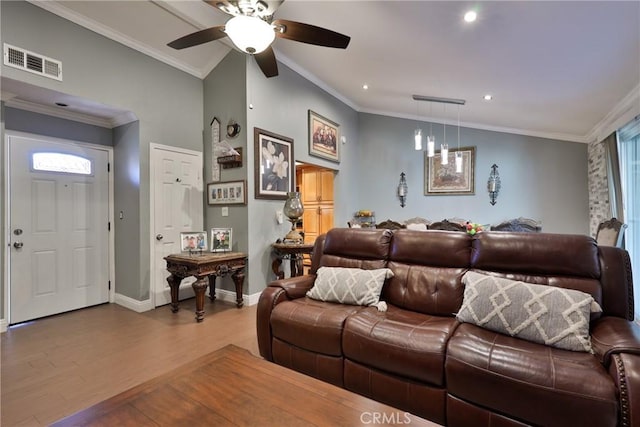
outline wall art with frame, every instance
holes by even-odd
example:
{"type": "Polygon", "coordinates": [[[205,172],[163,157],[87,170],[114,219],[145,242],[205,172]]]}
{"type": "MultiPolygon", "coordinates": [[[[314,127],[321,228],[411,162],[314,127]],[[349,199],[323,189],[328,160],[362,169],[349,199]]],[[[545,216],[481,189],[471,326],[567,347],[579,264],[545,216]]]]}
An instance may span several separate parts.
{"type": "Polygon", "coordinates": [[[207,184],[207,199],[208,205],[228,205],[239,204],[241,205],[246,204],[246,181],[242,180],[235,181],[217,182],[207,184]]]}
{"type": "Polygon", "coordinates": [[[448,163],[443,165],[441,159],[441,153],[437,151],[434,157],[428,157],[425,151],[424,157],[425,161],[424,180],[425,187],[424,192],[425,195],[471,195],[475,194],[475,147],[464,147],[457,149],[449,149],[448,158],[448,163]],[[456,173],[455,166],[455,153],[459,151],[462,153],[463,164],[462,173],[456,173]]]}
{"type": "Polygon", "coordinates": [[[294,176],[293,172],[294,156],[294,143],[293,139],[283,136],[258,128],[254,128],[254,139],[255,149],[254,153],[255,165],[254,175],[255,177],[255,198],[260,199],[286,200],[288,192],[294,191],[294,176]]]}
{"type": "Polygon", "coordinates": [[[226,252],[231,251],[232,245],[232,228],[211,228],[211,252],[226,252]]]}
{"type": "Polygon", "coordinates": [[[311,110],[308,110],[308,126],[309,154],[313,156],[324,158],[336,162],[340,163],[340,125],[318,114],[311,110]]]}

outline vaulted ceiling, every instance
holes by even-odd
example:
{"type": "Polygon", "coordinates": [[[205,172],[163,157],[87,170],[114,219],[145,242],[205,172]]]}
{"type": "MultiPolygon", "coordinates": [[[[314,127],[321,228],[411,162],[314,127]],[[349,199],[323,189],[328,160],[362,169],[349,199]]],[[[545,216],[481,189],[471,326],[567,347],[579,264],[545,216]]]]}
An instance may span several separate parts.
{"type": "MultiPolygon", "coordinates": [[[[324,48],[276,38],[274,48],[278,59],[360,111],[402,117],[457,123],[458,112],[462,125],[587,143],[604,123],[638,107],[640,88],[640,1],[475,1],[324,1],[286,0],[277,11],[275,17],[313,24],[352,36],[347,50],[324,48]],[[460,107],[411,100],[413,94],[464,99],[467,105],[460,107]],[[478,19],[471,24],[463,20],[464,13],[470,9],[477,11],[478,19]],[[491,94],[494,100],[484,101],[484,94],[491,94]]],[[[166,47],[168,42],[199,29],[224,24],[229,17],[207,3],[196,0],[170,1],[108,1],[33,1],[37,5],[198,77],[204,78],[233,47],[227,38],[180,51],[166,47]]]]}

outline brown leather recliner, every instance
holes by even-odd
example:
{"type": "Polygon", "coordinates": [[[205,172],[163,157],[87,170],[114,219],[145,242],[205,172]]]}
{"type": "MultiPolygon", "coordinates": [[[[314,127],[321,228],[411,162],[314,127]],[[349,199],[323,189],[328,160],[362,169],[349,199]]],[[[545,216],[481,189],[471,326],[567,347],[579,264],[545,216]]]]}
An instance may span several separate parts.
{"type": "Polygon", "coordinates": [[[633,289],[630,261],[626,251],[612,247],[598,247],[592,238],[585,236],[536,233],[482,232],[472,237],[465,233],[438,231],[333,229],[316,241],[310,274],[272,282],[263,292],[258,304],[257,327],[260,352],[264,358],[442,424],[453,426],[565,426],[582,425],[605,426],[640,426],[640,327],[633,322],[633,289]],[[590,330],[594,354],[563,350],[504,335],[456,320],[455,315],[462,303],[464,287],[460,279],[468,269],[528,282],[579,290],[591,294],[602,307],[604,313],[591,321],[590,330]],[[384,284],[381,299],[389,305],[387,310],[317,301],[304,296],[314,283],[319,266],[336,266],[369,269],[389,267],[395,275],[384,284]]]}

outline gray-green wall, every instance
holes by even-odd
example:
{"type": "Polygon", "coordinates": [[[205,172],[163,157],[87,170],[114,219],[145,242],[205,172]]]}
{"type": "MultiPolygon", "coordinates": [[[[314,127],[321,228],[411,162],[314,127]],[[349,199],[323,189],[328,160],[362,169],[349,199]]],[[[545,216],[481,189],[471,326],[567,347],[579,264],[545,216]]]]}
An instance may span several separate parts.
{"type": "MultiPolygon", "coordinates": [[[[204,80],[204,179],[205,184],[211,182],[211,162],[213,161],[211,151],[211,129],[210,124],[215,116],[220,121],[220,141],[225,140],[234,148],[239,147],[243,148],[243,160],[241,168],[220,169],[220,181],[227,181],[246,180],[248,168],[253,166],[247,163],[246,157],[248,140],[253,141],[253,133],[249,134],[246,124],[246,62],[245,55],[232,50],[204,80]],[[227,137],[226,127],[231,119],[242,126],[240,134],[232,138],[227,137]]],[[[249,249],[248,218],[248,205],[228,205],[228,216],[222,217],[222,206],[207,206],[205,185],[205,201],[204,224],[206,230],[220,227],[233,229],[232,242],[234,251],[248,253],[249,249]]],[[[235,289],[230,277],[225,277],[217,287],[231,291],[235,289]]],[[[245,294],[249,283],[253,283],[251,276],[247,274],[245,281],[245,294]]]]}
{"type": "MultiPolygon", "coordinates": [[[[375,210],[378,223],[388,218],[401,221],[417,216],[437,221],[447,218],[459,217],[483,224],[496,224],[502,221],[522,216],[542,221],[544,232],[588,234],[589,218],[587,179],[587,145],[462,127],[460,131],[460,146],[476,146],[475,181],[475,195],[441,196],[424,196],[424,154],[413,149],[413,137],[417,121],[370,114],[360,114],[358,162],[353,165],[358,169],[359,190],[353,194],[357,202],[353,209],[368,209],[375,210]],[[498,166],[502,187],[494,207],[488,202],[487,183],[491,167],[494,163],[498,166]],[[405,208],[400,207],[397,190],[401,172],[405,172],[408,185],[408,195],[405,208]],[[370,191],[369,184],[375,182],[375,191],[370,191]]],[[[450,148],[457,148],[457,126],[447,125],[447,138],[450,148]]],[[[443,137],[443,123],[433,123],[433,130],[437,150],[443,137]]],[[[427,133],[430,124],[421,121],[420,127],[427,133]]]]}
{"type": "MultiPolygon", "coordinates": [[[[137,140],[126,139],[126,143],[114,145],[114,156],[124,158],[131,155],[128,162],[136,167],[138,171],[125,171],[132,176],[137,174],[137,179],[120,179],[121,186],[116,188],[116,206],[136,215],[138,224],[150,224],[149,183],[149,143],[155,143],[202,151],[203,84],[201,80],[23,1],[2,1],[0,5],[1,41],[62,61],[63,67],[63,82],[53,80],[2,65],[1,71],[3,76],[41,87],[80,97],[131,112],[139,119],[137,140]],[[118,150],[125,150],[126,154],[119,155],[118,150]]],[[[116,285],[116,292],[137,300],[149,298],[150,254],[150,233],[147,226],[138,227],[135,234],[123,236],[118,232],[116,221],[116,253],[139,266],[139,270],[121,276],[116,285]]],[[[4,152],[4,135],[2,135],[2,149],[4,152]]]]}

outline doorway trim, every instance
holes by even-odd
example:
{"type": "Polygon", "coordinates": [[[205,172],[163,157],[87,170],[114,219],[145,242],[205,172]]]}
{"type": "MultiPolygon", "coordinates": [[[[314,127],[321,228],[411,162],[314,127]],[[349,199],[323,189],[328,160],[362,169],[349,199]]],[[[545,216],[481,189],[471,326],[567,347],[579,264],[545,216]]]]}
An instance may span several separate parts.
{"type": "Polygon", "coordinates": [[[9,138],[14,137],[20,137],[46,140],[55,143],[107,151],[108,157],[108,162],[110,169],[108,176],[108,201],[109,205],[108,214],[111,229],[108,234],[108,243],[109,261],[108,272],[111,285],[109,292],[109,303],[113,303],[115,299],[115,258],[114,205],[114,175],[113,170],[114,164],[113,147],[45,135],[9,130],[5,129],[4,136],[4,142],[5,148],[3,153],[4,185],[2,189],[4,193],[3,201],[4,205],[4,222],[3,227],[5,235],[5,251],[3,259],[4,266],[3,277],[3,316],[0,320],[0,332],[5,332],[10,322],[10,308],[9,304],[10,298],[10,256],[11,252],[8,248],[10,244],[10,196],[9,145],[9,138]]]}
{"type": "MultiPolygon", "coordinates": [[[[148,160],[149,164],[149,203],[150,201],[149,210],[150,214],[149,223],[149,269],[150,273],[149,278],[149,287],[150,305],[149,310],[156,308],[155,293],[154,284],[156,280],[155,273],[155,261],[154,257],[155,251],[155,242],[153,238],[155,227],[154,207],[155,203],[155,183],[153,179],[155,175],[155,165],[152,161],[153,152],[158,149],[168,151],[172,151],[177,153],[196,156],[200,158],[202,169],[199,173],[202,173],[203,195],[206,184],[204,177],[204,152],[193,150],[151,142],[149,145],[149,156],[148,160]]],[[[203,203],[203,223],[204,221],[204,201],[203,203]]]]}

